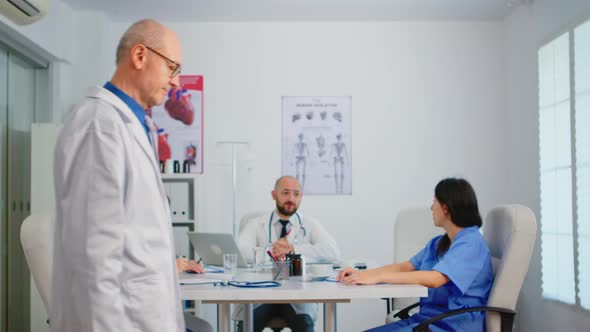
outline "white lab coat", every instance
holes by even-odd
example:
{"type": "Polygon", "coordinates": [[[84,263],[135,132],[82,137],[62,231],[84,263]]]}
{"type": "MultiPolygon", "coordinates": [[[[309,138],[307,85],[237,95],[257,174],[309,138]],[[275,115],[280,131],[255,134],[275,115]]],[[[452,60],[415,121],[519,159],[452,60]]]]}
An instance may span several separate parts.
{"type": "MultiPolygon", "coordinates": [[[[303,240],[293,245],[296,253],[301,254],[307,259],[320,259],[333,261],[340,259],[340,251],[337,242],[317,220],[313,218],[299,214],[301,221],[301,226],[297,217],[295,214],[290,217],[290,221],[287,227],[289,234],[286,239],[293,243],[293,239],[298,237],[303,240]],[[305,233],[301,227],[305,228],[305,233]]],[[[241,254],[246,261],[252,261],[253,257],[253,247],[263,247],[278,240],[282,226],[278,223],[279,217],[276,211],[274,213],[270,212],[250,215],[250,219],[242,219],[240,225],[237,241],[241,254]],[[271,230],[269,239],[269,221],[271,224],[271,230]],[[273,214],[273,221],[269,220],[273,214]]]]}
{"type": "MultiPolygon", "coordinates": [[[[336,241],[317,220],[300,214],[301,224],[299,224],[299,220],[295,214],[290,217],[287,229],[290,232],[287,238],[292,244],[295,238],[300,238],[299,243],[294,244],[295,252],[303,255],[305,259],[314,260],[320,259],[324,260],[335,261],[340,259],[340,250],[336,241]]],[[[276,211],[273,213],[270,211],[266,213],[251,214],[241,220],[237,238],[237,242],[241,255],[248,261],[253,261],[253,247],[264,247],[270,243],[277,241],[280,235],[282,226],[278,221],[280,219],[276,211]],[[269,235],[269,221],[270,223],[270,238],[269,235]]],[[[313,303],[293,303],[292,306],[297,314],[308,314],[315,321],[317,317],[317,304],[313,303]]],[[[237,306],[233,318],[235,320],[243,320],[243,306],[237,306]]]]}
{"type": "Polygon", "coordinates": [[[55,150],[54,171],[56,202],[56,223],[50,321],[51,330],[60,332],[129,331],[185,331],[174,254],[174,245],[169,208],[154,151],[140,122],[124,102],[105,88],[94,87],[67,117],[55,150]]]}

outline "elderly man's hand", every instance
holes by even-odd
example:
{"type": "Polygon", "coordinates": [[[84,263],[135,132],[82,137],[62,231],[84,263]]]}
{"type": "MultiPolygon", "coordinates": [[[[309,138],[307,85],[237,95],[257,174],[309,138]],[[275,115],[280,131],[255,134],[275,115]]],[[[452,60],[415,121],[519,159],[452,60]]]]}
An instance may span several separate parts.
{"type": "Polygon", "coordinates": [[[202,264],[203,263],[197,263],[197,262],[193,260],[189,260],[187,265],[186,270],[187,271],[198,273],[205,273],[205,270],[202,264]]]}
{"type": "Polygon", "coordinates": [[[189,259],[182,257],[180,257],[176,259],[176,261],[177,269],[178,273],[188,271],[198,273],[204,273],[205,271],[204,267],[199,263],[193,260],[187,260],[189,259]]]}

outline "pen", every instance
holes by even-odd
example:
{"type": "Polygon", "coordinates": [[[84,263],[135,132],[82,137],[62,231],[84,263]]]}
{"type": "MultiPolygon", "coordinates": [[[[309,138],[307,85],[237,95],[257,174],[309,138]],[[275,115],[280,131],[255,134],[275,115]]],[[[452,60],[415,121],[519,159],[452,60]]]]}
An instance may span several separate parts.
{"type": "Polygon", "coordinates": [[[200,264],[202,262],[203,258],[201,256],[197,262],[197,264],[200,264]]]}
{"type": "Polygon", "coordinates": [[[274,262],[278,262],[278,260],[269,249],[267,252],[267,253],[271,258],[274,262]]]}

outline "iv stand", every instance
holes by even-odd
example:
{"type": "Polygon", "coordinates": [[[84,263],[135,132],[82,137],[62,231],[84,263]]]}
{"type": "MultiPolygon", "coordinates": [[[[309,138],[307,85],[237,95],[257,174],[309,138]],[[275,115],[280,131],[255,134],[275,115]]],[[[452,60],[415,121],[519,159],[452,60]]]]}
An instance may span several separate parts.
{"type": "Polygon", "coordinates": [[[233,186],[232,195],[232,233],[234,240],[236,237],[236,203],[237,181],[237,170],[236,147],[239,145],[244,145],[248,146],[249,144],[248,142],[240,141],[220,141],[216,143],[219,145],[232,145],[232,188],[233,186]]]}

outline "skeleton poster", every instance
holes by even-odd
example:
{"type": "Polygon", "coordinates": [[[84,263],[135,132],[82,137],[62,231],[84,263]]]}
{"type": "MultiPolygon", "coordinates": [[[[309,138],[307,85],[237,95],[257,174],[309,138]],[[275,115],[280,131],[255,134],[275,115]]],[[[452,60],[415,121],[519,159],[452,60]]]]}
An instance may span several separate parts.
{"type": "Polygon", "coordinates": [[[351,180],[352,170],[351,145],[351,133],[352,129],[351,112],[351,97],[289,97],[282,97],[282,174],[295,176],[302,185],[303,192],[307,195],[352,195],[351,180]]]}
{"type": "Polygon", "coordinates": [[[180,87],[171,89],[164,104],[147,111],[152,118],[158,130],[158,151],[159,159],[164,162],[169,159],[180,162],[180,172],[203,174],[203,77],[194,75],[180,75],[180,87]]]}

